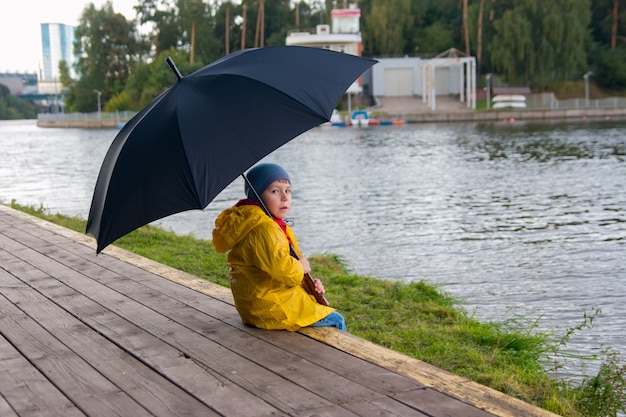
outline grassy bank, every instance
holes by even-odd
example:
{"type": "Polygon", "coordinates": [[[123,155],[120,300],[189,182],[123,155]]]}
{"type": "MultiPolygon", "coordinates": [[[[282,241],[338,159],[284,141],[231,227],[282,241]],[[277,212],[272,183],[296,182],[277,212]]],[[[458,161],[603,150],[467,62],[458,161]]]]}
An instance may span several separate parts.
{"type": "MultiPolygon", "coordinates": [[[[500,323],[477,321],[460,308],[458,302],[439,288],[425,282],[406,283],[382,280],[350,273],[339,258],[332,256],[312,256],[313,275],[323,281],[332,304],[345,316],[351,333],[521,399],[564,416],[615,416],[619,410],[623,411],[626,394],[626,366],[620,362],[617,352],[607,351],[598,375],[587,377],[577,382],[551,377],[559,366],[560,355],[571,334],[590,325],[594,317],[581,314],[581,325],[561,335],[552,335],[536,331],[536,321],[515,317],[500,323]]],[[[216,253],[211,242],[188,236],[182,236],[148,225],[116,241],[114,245],[221,285],[228,286],[228,272],[225,255],[216,253]]],[[[41,207],[26,207],[11,202],[12,207],[82,233],[85,229],[86,220],[49,213],[41,207]]]]}

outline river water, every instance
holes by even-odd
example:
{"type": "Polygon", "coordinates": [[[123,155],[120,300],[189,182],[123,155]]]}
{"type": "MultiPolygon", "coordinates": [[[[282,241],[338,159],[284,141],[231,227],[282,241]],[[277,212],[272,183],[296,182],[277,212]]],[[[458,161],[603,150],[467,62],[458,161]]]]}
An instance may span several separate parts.
{"type": "MultiPolygon", "coordinates": [[[[520,316],[539,320],[539,329],[560,333],[582,323],[584,313],[602,309],[592,329],[576,334],[568,346],[578,354],[598,353],[604,344],[626,354],[626,121],[581,122],[563,123],[425,124],[363,128],[316,128],[291,141],[264,160],[281,163],[292,175],[294,191],[293,226],[304,253],[331,253],[340,255],[354,273],[396,280],[427,280],[460,299],[464,308],[479,319],[497,321],[520,316]]],[[[51,212],[87,217],[94,186],[102,160],[118,130],[38,129],[33,121],[0,121],[0,202],[42,205],[51,212]]],[[[215,216],[242,196],[243,181],[238,179],[221,193],[205,210],[178,214],[156,223],[180,234],[189,234],[209,239],[215,216]]]]}

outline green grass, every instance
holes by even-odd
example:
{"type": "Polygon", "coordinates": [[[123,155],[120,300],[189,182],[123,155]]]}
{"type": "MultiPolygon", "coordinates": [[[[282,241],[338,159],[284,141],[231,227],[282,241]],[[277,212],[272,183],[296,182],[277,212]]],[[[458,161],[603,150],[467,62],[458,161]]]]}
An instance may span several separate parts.
{"type": "MultiPolygon", "coordinates": [[[[619,353],[609,349],[605,350],[599,374],[576,382],[549,377],[558,370],[565,346],[571,335],[591,326],[594,317],[582,312],[582,324],[566,331],[564,335],[551,335],[537,330],[537,319],[518,317],[512,317],[502,322],[479,322],[459,307],[459,302],[436,286],[423,281],[407,283],[377,279],[350,273],[338,257],[330,255],[308,257],[313,268],[312,275],[324,282],[330,302],[345,316],[350,333],[482,384],[561,415],[575,417],[616,416],[618,411],[625,411],[626,395],[626,366],[621,362],[619,353]]],[[[114,245],[221,285],[228,286],[228,272],[225,255],[217,253],[210,241],[183,236],[152,226],[145,226],[117,240],[114,245]]],[[[84,219],[48,213],[43,207],[27,207],[12,202],[10,206],[84,234],[86,223],[84,219]]]]}

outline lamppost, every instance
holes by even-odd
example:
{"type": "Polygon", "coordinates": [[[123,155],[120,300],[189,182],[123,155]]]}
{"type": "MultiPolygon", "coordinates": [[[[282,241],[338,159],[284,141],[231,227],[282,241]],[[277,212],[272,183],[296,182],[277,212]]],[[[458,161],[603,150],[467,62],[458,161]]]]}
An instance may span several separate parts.
{"type": "Polygon", "coordinates": [[[486,95],[486,108],[489,109],[490,109],[490,103],[491,85],[491,81],[492,75],[493,74],[489,73],[487,74],[486,75],[486,82],[487,86],[486,95]]]}
{"type": "Polygon", "coordinates": [[[101,91],[93,89],[95,90],[93,90],[96,94],[97,92],[97,99],[98,117],[98,121],[102,120],[101,119],[101,91]]]}
{"type": "Polygon", "coordinates": [[[583,77],[584,78],[585,86],[585,107],[588,108],[589,106],[589,76],[593,74],[593,73],[594,72],[590,71],[586,73],[585,73],[583,77]]]}

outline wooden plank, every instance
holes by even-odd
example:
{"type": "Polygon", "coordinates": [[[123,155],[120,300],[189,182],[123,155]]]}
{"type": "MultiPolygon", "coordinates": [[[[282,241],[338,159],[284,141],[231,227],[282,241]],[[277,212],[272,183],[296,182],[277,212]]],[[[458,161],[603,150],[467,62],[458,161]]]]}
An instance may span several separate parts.
{"type": "Polygon", "coordinates": [[[390,370],[410,377],[439,392],[456,398],[466,403],[495,415],[503,417],[533,416],[542,417],[559,417],[555,414],[517,399],[490,388],[471,381],[418,360],[399,353],[350,334],[340,334],[324,328],[304,328],[301,332],[336,348],[354,355],[370,362],[379,364],[390,370]]]}
{"type": "Polygon", "coordinates": [[[17,416],[42,417],[56,416],[73,417],[85,416],[69,399],[43,375],[24,358],[4,336],[0,330],[0,382],[0,416],[5,417],[17,416]]]}
{"type": "MultiPolygon", "coordinates": [[[[147,333],[97,302],[91,300],[59,282],[41,271],[22,272],[18,273],[25,282],[63,306],[66,310],[103,336],[140,359],[150,367],[156,370],[213,408],[226,415],[235,416],[264,415],[280,415],[279,411],[262,400],[219,375],[197,361],[190,360],[190,356],[178,349],[172,348],[166,341],[147,333]],[[233,402],[232,398],[238,398],[241,402],[233,402]]],[[[10,254],[0,250],[0,261],[4,264],[9,260],[10,254]]],[[[116,309],[123,301],[112,302],[116,309]]],[[[185,350],[192,350],[194,346],[186,346],[185,350]]],[[[94,285],[87,280],[85,285],[94,285]]],[[[0,235],[0,244],[4,241],[0,235]]]]}
{"type": "MultiPolygon", "coordinates": [[[[1,394],[0,396],[0,416],[5,417],[19,417],[16,413],[15,411],[9,404],[1,394]]],[[[1,386],[0,388],[0,394],[1,392],[1,386]]]]}
{"type": "MultiPolygon", "coordinates": [[[[31,288],[19,287],[5,288],[4,296],[15,305],[19,305],[22,311],[42,326],[76,355],[92,365],[95,369],[154,415],[166,417],[173,416],[218,415],[207,406],[130,355],[94,331],[31,288]]],[[[5,285],[4,274],[0,273],[0,285],[5,285]]]]}
{"type": "MultiPolygon", "coordinates": [[[[410,407],[395,399],[393,397],[383,396],[370,397],[365,401],[355,401],[351,400],[347,403],[343,404],[343,406],[361,416],[367,416],[371,415],[372,410],[376,410],[377,414],[375,415],[388,416],[415,417],[435,417],[430,414],[425,414],[414,408],[410,407]]],[[[466,417],[462,413],[457,416],[461,416],[466,417]]]]}
{"type": "Polygon", "coordinates": [[[409,392],[405,392],[394,395],[395,398],[412,407],[423,412],[427,415],[433,417],[447,417],[452,416],[475,417],[492,417],[493,415],[483,410],[479,409],[452,397],[446,395],[429,388],[409,392]]]}
{"type": "Polygon", "coordinates": [[[42,327],[8,301],[5,297],[0,297],[0,333],[14,346],[50,381],[87,415],[94,416],[151,416],[148,412],[117,387],[97,372],[87,363],[64,346],[42,327]]]}

